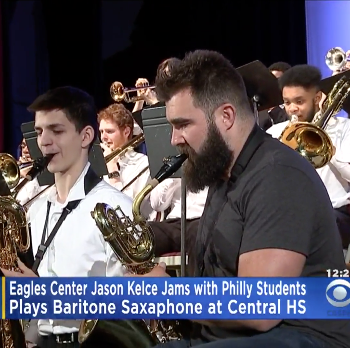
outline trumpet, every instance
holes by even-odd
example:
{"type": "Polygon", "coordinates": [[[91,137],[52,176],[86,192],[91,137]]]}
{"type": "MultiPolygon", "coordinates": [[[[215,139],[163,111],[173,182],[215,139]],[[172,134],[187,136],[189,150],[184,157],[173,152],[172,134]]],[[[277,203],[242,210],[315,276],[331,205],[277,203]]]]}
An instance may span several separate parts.
{"type": "Polygon", "coordinates": [[[110,94],[113,100],[119,103],[123,101],[127,102],[128,103],[135,103],[133,102],[144,100],[144,96],[138,96],[130,97],[129,93],[136,92],[140,90],[147,89],[153,89],[156,87],[154,86],[146,86],[131,88],[124,88],[124,87],[121,82],[115,81],[117,82],[113,82],[110,88],[110,94]]]}
{"type": "Polygon", "coordinates": [[[328,51],[325,57],[325,62],[328,67],[331,71],[342,71],[345,67],[348,60],[347,57],[346,53],[342,48],[338,47],[334,47],[328,51]]]}

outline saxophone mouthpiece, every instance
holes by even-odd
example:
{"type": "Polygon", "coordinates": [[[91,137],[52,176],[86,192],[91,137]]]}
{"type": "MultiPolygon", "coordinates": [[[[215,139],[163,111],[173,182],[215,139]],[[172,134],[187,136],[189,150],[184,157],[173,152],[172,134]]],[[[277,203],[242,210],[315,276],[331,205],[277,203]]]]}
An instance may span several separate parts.
{"type": "Polygon", "coordinates": [[[159,171],[156,175],[154,179],[156,179],[159,183],[168,178],[181,168],[182,165],[188,157],[186,154],[178,154],[180,155],[172,156],[163,159],[163,165],[159,171]]]}
{"type": "Polygon", "coordinates": [[[26,176],[27,181],[31,181],[35,179],[47,166],[51,160],[53,158],[54,154],[50,154],[39,158],[35,160],[34,159],[33,166],[29,171],[26,176]]]}

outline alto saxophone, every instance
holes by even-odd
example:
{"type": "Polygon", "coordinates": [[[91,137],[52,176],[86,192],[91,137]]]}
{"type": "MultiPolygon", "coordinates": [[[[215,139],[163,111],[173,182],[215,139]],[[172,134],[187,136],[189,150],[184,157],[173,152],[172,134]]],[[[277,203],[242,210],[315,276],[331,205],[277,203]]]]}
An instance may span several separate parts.
{"type": "MultiPolygon", "coordinates": [[[[182,154],[164,159],[164,164],[155,177],[134,199],[132,208],[133,220],[126,216],[119,206],[115,209],[104,203],[98,203],[91,214],[104,237],[120,261],[126,268],[130,272],[134,274],[144,274],[149,272],[155,267],[156,263],[154,262],[155,238],[153,231],[140,211],[141,204],[145,198],[157,185],[177,171],[182,165],[187,158],[187,155],[182,154]]],[[[147,323],[143,320],[143,326],[146,326],[149,333],[154,343],[164,343],[168,341],[182,339],[180,322],[169,320],[152,320],[147,323]]],[[[88,338],[97,325],[98,320],[84,320],[81,324],[79,334],[79,342],[82,343],[88,338]]]]}

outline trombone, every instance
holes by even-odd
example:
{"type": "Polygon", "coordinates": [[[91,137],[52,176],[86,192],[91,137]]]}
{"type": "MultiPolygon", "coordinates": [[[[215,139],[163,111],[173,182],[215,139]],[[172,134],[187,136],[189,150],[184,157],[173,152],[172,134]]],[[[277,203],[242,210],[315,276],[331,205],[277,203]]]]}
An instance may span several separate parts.
{"type": "Polygon", "coordinates": [[[114,150],[108,155],[104,156],[106,163],[108,163],[112,160],[117,156],[122,157],[124,156],[126,152],[137,147],[145,141],[144,135],[141,132],[140,134],[131,139],[131,140],[122,146],[114,150]]]}
{"type": "Polygon", "coordinates": [[[325,129],[330,119],[340,111],[344,103],[350,94],[350,80],[344,76],[337,81],[328,95],[322,106],[322,108],[314,117],[311,123],[307,122],[299,122],[296,118],[288,124],[278,139],[296,151],[313,165],[315,169],[321,168],[326,165],[332,158],[335,153],[335,148],[330,138],[325,129]]]}
{"type": "Polygon", "coordinates": [[[146,86],[131,88],[124,88],[124,87],[121,82],[115,81],[117,82],[113,82],[110,88],[110,94],[113,100],[119,103],[123,101],[127,102],[128,103],[135,103],[133,102],[144,100],[144,96],[138,96],[130,97],[129,93],[136,92],[140,90],[149,89],[153,89],[156,87],[154,86],[146,86]]]}

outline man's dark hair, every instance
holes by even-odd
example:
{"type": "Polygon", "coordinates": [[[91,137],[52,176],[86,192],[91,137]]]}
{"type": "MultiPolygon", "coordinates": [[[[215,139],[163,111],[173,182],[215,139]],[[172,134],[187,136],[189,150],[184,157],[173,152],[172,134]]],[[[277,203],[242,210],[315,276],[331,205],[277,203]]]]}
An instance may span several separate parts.
{"type": "Polygon", "coordinates": [[[285,62],[276,62],[269,66],[269,68],[268,68],[270,72],[273,71],[279,71],[283,73],[284,73],[291,68],[291,65],[285,62]]]}
{"type": "Polygon", "coordinates": [[[96,139],[98,133],[97,120],[97,111],[93,97],[86,92],[77,88],[69,86],[61,87],[50,90],[36,98],[32,104],[28,107],[28,111],[32,112],[60,110],[64,112],[68,120],[75,125],[77,132],[81,132],[86,126],[91,126],[94,130],[94,138],[90,146],[91,149],[96,139]]]}
{"type": "Polygon", "coordinates": [[[284,73],[278,80],[281,91],[285,87],[302,87],[305,89],[315,88],[319,90],[320,86],[320,82],[322,77],[321,71],[317,67],[305,64],[303,65],[298,65],[294,66],[284,73]]]}
{"type": "Polygon", "coordinates": [[[172,68],[171,75],[165,78],[156,78],[156,91],[159,101],[166,102],[170,100],[174,95],[180,91],[188,88],[191,92],[195,106],[201,108],[209,118],[217,108],[224,103],[230,103],[236,107],[239,115],[243,117],[252,114],[244,82],[241,76],[227,59],[218,52],[205,50],[197,50],[186,54],[184,58],[172,68]]]}
{"type": "Polygon", "coordinates": [[[166,78],[168,74],[169,75],[170,75],[175,66],[181,62],[180,58],[172,57],[167,59],[166,59],[160,63],[157,69],[156,78],[157,79],[166,78]]]}

